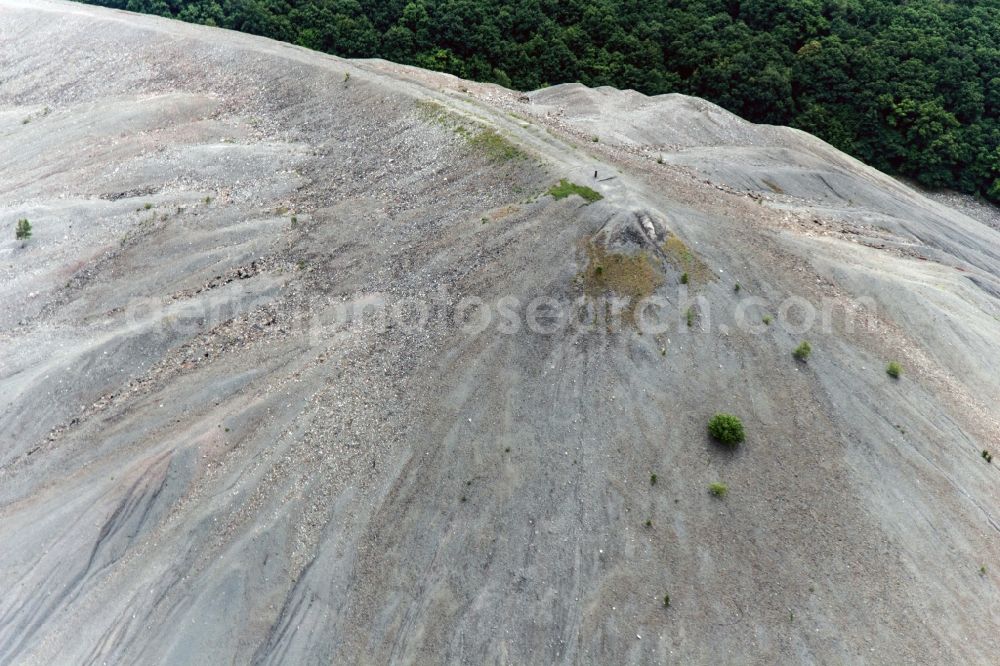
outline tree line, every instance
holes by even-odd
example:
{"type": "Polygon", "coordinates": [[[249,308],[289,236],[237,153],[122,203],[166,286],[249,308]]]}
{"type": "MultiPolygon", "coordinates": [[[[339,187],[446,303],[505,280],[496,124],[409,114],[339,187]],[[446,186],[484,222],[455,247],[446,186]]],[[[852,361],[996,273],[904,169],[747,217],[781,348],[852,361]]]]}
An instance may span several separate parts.
{"type": "Polygon", "coordinates": [[[1000,201],[1000,0],[656,0],[326,0],[86,0],[93,4],[150,13],[257,34],[348,57],[378,57],[527,91],[566,81],[633,89],[649,94],[680,92],[706,98],[752,121],[790,125],[814,134],[879,169],[911,178],[926,186],[951,188],[1000,201]]]}

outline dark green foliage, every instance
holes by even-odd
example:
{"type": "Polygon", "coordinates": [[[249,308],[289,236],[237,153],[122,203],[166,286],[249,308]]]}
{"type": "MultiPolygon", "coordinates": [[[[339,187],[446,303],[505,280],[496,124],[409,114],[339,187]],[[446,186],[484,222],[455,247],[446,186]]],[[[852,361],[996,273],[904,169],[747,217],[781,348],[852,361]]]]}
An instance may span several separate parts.
{"type": "Polygon", "coordinates": [[[709,434],[718,441],[723,444],[731,447],[735,447],[744,440],[745,436],[743,425],[739,418],[730,414],[720,413],[711,418],[708,425],[709,434]]]}
{"type": "Polygon", "coordinates": [[[32,234],[32,230],[30,222],[26,219],[20,219],[17,223],[15,234],[16,240],[26,240],[30,238],[32,234]]]}
{"type": "Polygon", "coordinates": [[[670,597],[669,593],[664,595],[663,604],[666,609],[670,606],[670,597]]]}
{"type": "Polygon", "coordinates": [[[796,359],[805,362],[811,354],[811,346],[808,341],[804,341],[794,350],[793,354],[796,359]]]}
{"type": "Polygon", "coordinates": [[[651,474],[650,480],[650,484],[652,485],[656,485],[657,481],[657,475],[655,474],[651,474]]]}
{"type": "Polygon", "coordinates": [[[685,272],[681,275],[680,279],[680,283],[686,285],[689,283],[689,274],[685,272]]]}
{"type": "Polygon", "coordinates": [[[988,463],[991,463],[992,459],[992,454],[987,450],[983,450],[981,453],[982,458],[988,463]]]}
{"type": "Polygon", "coordinates": [[[901,365],[895,361],[891,361],[887,366],[886,371],[888,375],[894,379],[898,379],[901,375],[902,369],[901,365]]]}
{"type": "Polygon", "coordinates": [[[257,34],[348,57],[379,57],[525,90],[568,81],[635,89],[648,94],[682,92],[707,98],[753,121],[787,124],[809,131],[880,169],[905,175],[931,187],[947,186],[1000,201],[1000,0],[965,2],[863,0],[848,2],[719,2],[712,0],[637,3],[620,0],[451,0],[444,2],[417,0],[87,0],[94,4],[145,12],[257,34]]]}

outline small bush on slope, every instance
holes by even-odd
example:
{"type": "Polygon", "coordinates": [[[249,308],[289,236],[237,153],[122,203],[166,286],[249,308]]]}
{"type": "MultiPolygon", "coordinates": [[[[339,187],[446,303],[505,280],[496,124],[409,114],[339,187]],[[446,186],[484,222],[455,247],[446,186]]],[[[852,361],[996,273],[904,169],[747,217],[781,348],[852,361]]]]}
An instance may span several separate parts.
{"type": "Polygon", "coordinates": [[[712,417],[709,422],[708,427],[709,432],[712,437],[724,445],[731,447],[735,447],[744,440],[745,436],[743,425],[739,418],[730,414],[720,413],[712,417]]]}

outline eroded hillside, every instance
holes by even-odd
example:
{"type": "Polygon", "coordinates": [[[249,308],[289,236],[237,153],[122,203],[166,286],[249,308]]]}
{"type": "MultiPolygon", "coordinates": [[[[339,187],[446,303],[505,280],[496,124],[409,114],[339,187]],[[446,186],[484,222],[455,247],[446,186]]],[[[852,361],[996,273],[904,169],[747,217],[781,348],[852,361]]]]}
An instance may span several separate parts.
{"type": "Polygon", "coordinates": [[[0,663],[39,663],[990,663],[1000,651],[999,469],[982,451],[1000,452],[1000,233],[865,166],[800,131],[749,124],[699,99],[562,85],[526,95],[380,61],[348,61],[245,35],[49,0],[0,1],[0,155],[0,402],[0,663]],[[721,449],[705,432],[716,411],[739,415],[748,437],[736,450],[721,449]],[[18,219],[31,220],[33,237],[14,240],[18,219]],[[804,363],[791,354],[804,339],[814,351],[804,363]],[[602,309],[612,297],[626,300],[618,314],[602,309]],[[904,368],[898,381],[884,372],[891,360],[904,368]],[[729,487],[725,498],[707,492],[716,481],[729,487]]]}

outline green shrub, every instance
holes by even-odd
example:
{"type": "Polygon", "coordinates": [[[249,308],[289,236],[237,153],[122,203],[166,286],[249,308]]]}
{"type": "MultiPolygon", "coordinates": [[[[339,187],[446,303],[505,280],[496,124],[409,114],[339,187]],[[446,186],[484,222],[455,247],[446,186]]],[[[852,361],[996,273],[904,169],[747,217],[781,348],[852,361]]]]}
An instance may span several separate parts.
{"type": "Polygon", "coordinates": [[[895,361],[891,361],[887,366],[886,371],[889,376],[897,380],[900,376],[902,371],[901,365],[895,361]]]}
{"type": "Polygon", "coordinates": [[[710,435],[719,442],[727,446],[735,447],[744,440],[745,436],[743,425],[739,418],[730,414],[718,413],[709,420],[708,429],[710,435]]]}
{"type": "Polygon", "coordinates": [[[689,274],[686,272],[681,275],[680,279],[680,283],[686,285],[689,283],[689,274]]]}
{"type": "Polygon", "coordinates": [[[769,316],[764,316],[762,320],[762,322],[766,325],[770,325],[773,319],[769,316]]]}
{"type": "Polygon", "coordinates": [[[741,291],[741,287],[740,283],[735,283],[734,288],[734,292],[738,293],[741,291]]]}
{"type": "Polygon", "coordinates": [[[693,308],[688,308],[685,313],[686,321],[688,327],[692,327],[694,322],[695,314],[693,308]]]}
{"type": "Polygon", "coordinates": [[[794,350],[793,354],[796,359],[802,361],[806,361],[811,353],[811,346],[808,341],[804,341],[794,350]]]}
{"type": "Polygon", "coordinates": [[[663,604],[665,608],[670,606],[670,595],[665,593],[663,601],[663,604]]]}
{"type": "Polygon", "coordinates": [[[650,479],[650,484],[652,485],[656,485],[657,481],[657,475],[655,474],[651,474],[650,479]]]}
{"type": "Polygon", "coordinates": [[[645,527],[647,528],[651,528],[652,527],[652,523],[651,519],[647,519],[645,523],[645,527]]]}
{"type": "Polygon", "coordinates": [[[988,463],[991,463],[992,459],[992,455],[989,451],[984,449],[981,453],[982,458],[988,463]]]}
{"type": "Polygon", "coordinates": [[[30,222],[26,219],[20,219],[17,223],[15,235],[16,240],[26,240],[30,238],[32,234],[32,228],[30,222]]]}
{"type": "Polygon", "coordinates": [[[721,498],[726,496],[728,492],[728,488],[726,484],[719,482],[713,482],[708,487],[709,491],[713,496],[721,498]]]}

